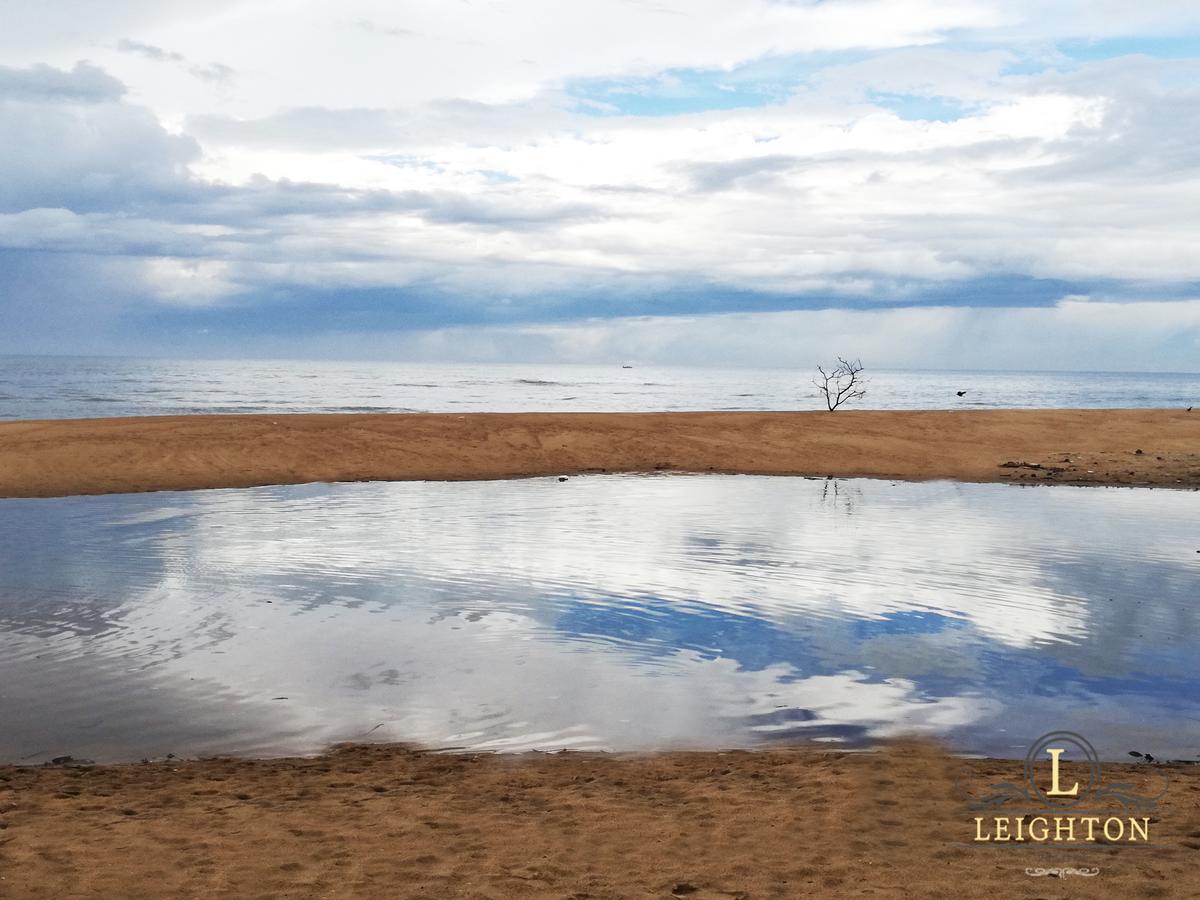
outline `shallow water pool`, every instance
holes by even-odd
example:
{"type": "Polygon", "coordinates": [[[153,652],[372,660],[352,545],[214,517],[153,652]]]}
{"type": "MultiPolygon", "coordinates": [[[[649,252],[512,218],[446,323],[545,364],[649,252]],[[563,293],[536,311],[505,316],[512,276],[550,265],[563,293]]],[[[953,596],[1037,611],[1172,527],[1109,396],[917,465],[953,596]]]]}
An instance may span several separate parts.
{"type": "Polygon", "coordinates": [[[730,476],[592,476],[495,482],[347,484],[0,501],[0,762],[35,762],[61,755],[107,760],[228,752],[271,754],[314,751],[333,741],[367,739],[489,750],[743,747],[811,739],[856,744],[907,732],[937,736],[961,751],[1020,757],[1036,735],[1063,727],[1086,735],[1107,759],[1133,750],[1188,760],[1200,754],[1200,494],[1173,491],[730,476]]]}

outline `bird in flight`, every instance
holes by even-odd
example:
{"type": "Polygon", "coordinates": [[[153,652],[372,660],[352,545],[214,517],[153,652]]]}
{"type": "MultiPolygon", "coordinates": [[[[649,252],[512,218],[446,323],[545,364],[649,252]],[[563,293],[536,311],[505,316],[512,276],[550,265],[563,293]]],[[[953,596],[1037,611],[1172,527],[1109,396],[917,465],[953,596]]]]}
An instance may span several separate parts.
{"type": "Polygon", "coordinates": [[[962,397],[968,392],[965,390],[960,390],[956,392],[957,397],[962,397]]]}

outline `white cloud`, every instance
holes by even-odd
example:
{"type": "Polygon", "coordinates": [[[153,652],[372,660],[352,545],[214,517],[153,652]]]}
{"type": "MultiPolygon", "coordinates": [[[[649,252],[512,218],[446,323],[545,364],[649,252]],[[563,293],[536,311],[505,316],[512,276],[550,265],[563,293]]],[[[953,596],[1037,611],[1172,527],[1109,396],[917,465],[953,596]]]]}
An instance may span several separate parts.
{"type": "MultiPolygon", "coordinates": [[[[937,3],[930,0],[849,0],[819,4],[693,0],[670,14],[648,5],[607,0],[582,0],[568,4],[545,0],[475,4],[422,0],[399,7],[381,0],[359,0],[334,7],[316,0],[196,4],[169,4],[160,12],[125,2],[110,21],[79,11],[92,44],[115,47],[108,56],[97,53],[120,77],[132,80],[145,62],[114,50],[120,38],[181,53],[190,59],[216,59],[248,74],[232,103],[238,111],[261,116],[283,105],[394,106],[448,97],[464,97],[492,102],[524,98],[566,78],[655,73],[669,67],[728,67],[769,54],[838,49],[894,47],[932,43],[951,30],[984,27],[1001,21],[995,9],[982,2],[937,3]]],[[[25,11],[12,25],[26,33],[26,42],[8,48],[11,58],[63,62],[70,51],[41,12],[25,11]]],[[[181,81],[161,77],[140,83],[139,90],[160,112],[177,108],[181,81]]],[[[189,89],[183,97],[203,104],[203,94],[189,89]]],[[[230,108],[209,100],[210,111],[230,108]]]]}
{"type": "Polygon", "coordinates": [[[18,11],[0,45],[15,66],[0,70],[0,184],[0,241],[13,252],[58,252],[131,259],[143,301],[177,305],[307,290],[416,289],[459,293],[480,319],[561,319],[556,306],[613,291],[592,313],[656,312],[654,295],[695,292],[699,300],[672,304],[672,312],[706,311],[704,296],[741,291],[793,305],[945,301],[960,287],[963,305],[1022,302],[980,295],[995,278],[1058,279],[1069,289],[1160,297],[1199,282],[1200,202],[1200,61],[1126,57],[1077,66],[1053,47],[1058,39],[1094,40],[1119,35],[1165,36],[1200,25],[1188,4],[1058,4],[1052,14],[1030,3],[875,0],[671,4],[532,0],[486,4],[352,2],[334,10],[326,4],[260,1],[205,4],[121,2],[102,18],[84,4],[58,2],[18,11]],[[596,115],[574,98],[579,79],[620,79],[633,96],[686,98],[698,79],[717,93],[771,89],[744,107],[666,116],[596,115]]]}
{"type": "Polygon", "coordinates": [[[218,261],[176,259],[167,257],[151,259],[146,262],[143,272],[145,284],[157,296],[166,301],[185,306],[208,305],[214,301],[238,292],[239,286],[228,279],[229,265],[218,261]]]}

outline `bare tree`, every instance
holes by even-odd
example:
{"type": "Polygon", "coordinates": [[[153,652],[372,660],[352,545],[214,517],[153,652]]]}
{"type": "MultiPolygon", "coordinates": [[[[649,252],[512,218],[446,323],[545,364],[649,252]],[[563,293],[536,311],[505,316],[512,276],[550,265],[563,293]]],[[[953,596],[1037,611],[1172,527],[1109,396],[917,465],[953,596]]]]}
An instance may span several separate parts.
{"type": "Polygon", "coordinates": [[[849,400],[863,398],[866,394],[867,380],[862,374],[864,368],[860,360],[851,361],[838,357],[836,366],[827,373],[822,366],[818,366],[819,376],[814,378],[813,383],[825,401],[829,411],[833,411],[849,400]]]}

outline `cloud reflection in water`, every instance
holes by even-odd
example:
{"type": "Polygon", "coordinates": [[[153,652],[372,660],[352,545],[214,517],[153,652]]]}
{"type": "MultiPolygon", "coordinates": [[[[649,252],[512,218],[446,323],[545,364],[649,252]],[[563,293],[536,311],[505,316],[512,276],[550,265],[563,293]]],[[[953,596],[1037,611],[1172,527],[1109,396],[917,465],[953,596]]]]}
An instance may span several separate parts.
{"type": "Polygon", "coordinates": [[[1187,537],[1195,520],[1196,496],[1177,492],[730,476],[599,476],[500,482],[325,485],[0,502],[0,759],[76,754],[104,760],[223,751],[293,752],[360,736],[489,749],[753,746],[769,741],[811,739],[857,742],[910,731],[938,735],[965,750],[1017,756],[1035,734],[1065,726],[1084,733],[1110,758],[1132,749],[1191,758],[1200,747],[1195,590],[1200,563],[1187,537]]]}

